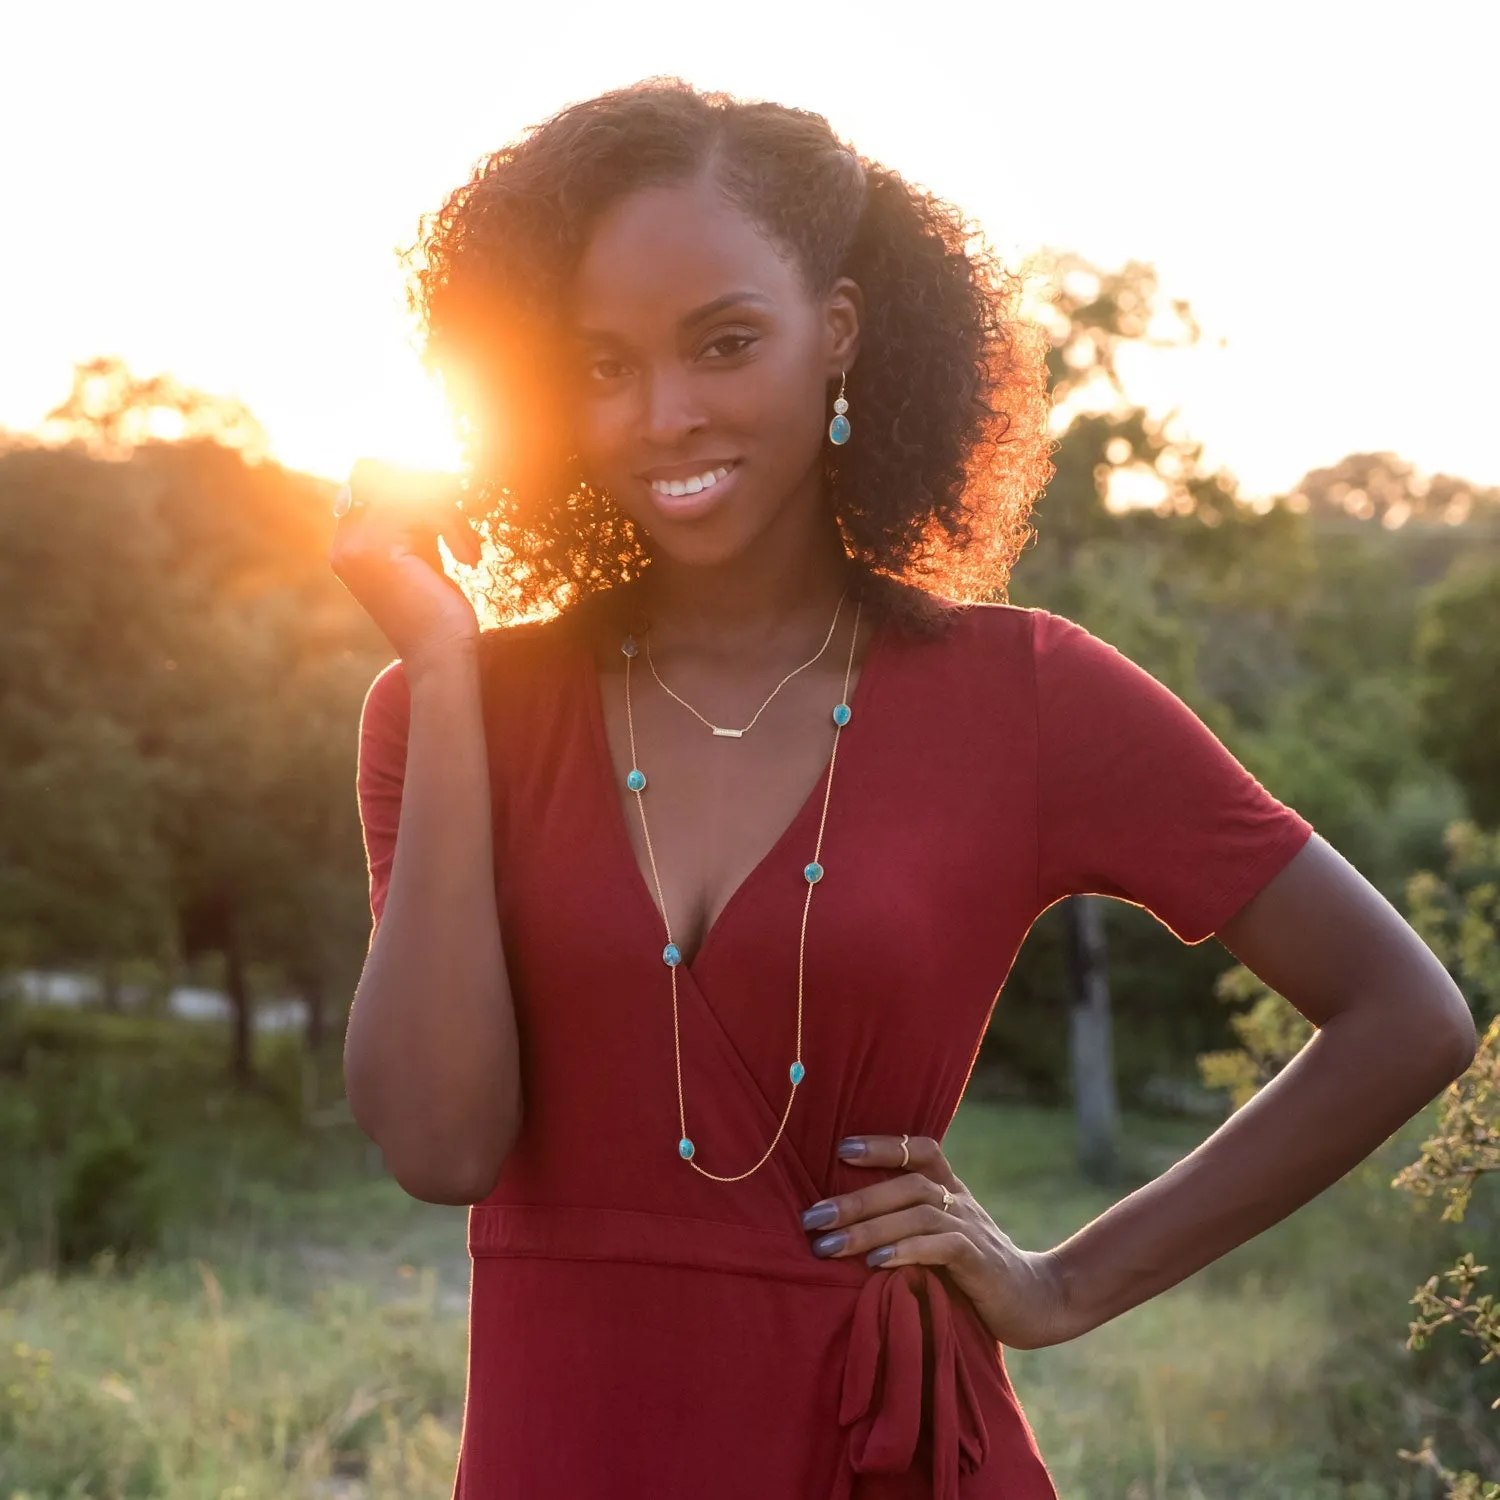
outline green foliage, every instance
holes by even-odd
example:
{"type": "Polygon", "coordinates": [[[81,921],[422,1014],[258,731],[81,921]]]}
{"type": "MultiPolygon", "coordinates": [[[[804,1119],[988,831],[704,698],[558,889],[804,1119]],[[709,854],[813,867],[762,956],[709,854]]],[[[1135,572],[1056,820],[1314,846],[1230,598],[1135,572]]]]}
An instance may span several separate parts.
{"type": "Polygon", "coordinates": [[[1489,834],[1470,821],[1461,820],[1448,827],[1443,840],[1447,856],[1447,868],[1442,878],[1427,870],[1418,871],[1407,883],[1407,897],[1412,925],[1454,977],[1480,1022],[1500,1013],[1500,828],[1489,834]]]}
{"type": "MultiPolygon", "coordinates": [[[[1407,883],[1411,924],[1449,969],[1478,1015],[1495,1014],[1470,1069],[1443,1094],[1435,1129],[1421,1142],[1419,1158],[1403,1168],[1389,1184],[1419,1198],[1446,1197],[1442,1222],[1462,1223],[1480,1178],[1500,1171],[1500,940],[1500,833],[1489,834],[1462,820],[1446,829],[1447,867],[1443,875],[1422,869],[1407,883]]],[[[1221,998],[1249,1006],[1231,1019],[1239,1047],[1199,1057],[1204,1084],[1227,1090],[1238,1109],[1298,1054],[1314,1032],[1310,1022],[1242,965],[1223,974],[1216,988],[1221,998]]],[[[1447,1270],[1428,1277],[1411,1299],[1418,1315],[1410,1322],[1406,1350],[1422,1352],[1438,1329],[1455,1325],[1481,1349],[1480,1367],[1500,1360],[1500,1305],[1493,1290],[1479,1291],[1488,1269],[1467,1249],[1455,1253],[1447,1270]]],[[[1454,1446],[1465,1442],[1492,1458],[1500,1451],[1484,1442],[1467,1411],[1480,1401],[1481,1379],[1461,1362],[1445,1360],[1449,1372],[1440,1376],[1443,1400],[1430,1402],[1430,1409],[1449,1418],[1454,1446]]],[[[1454,1470],[1441,1464],[1430,1433],[1418,1449],[1398,1449],[1399,1455],[1441,1477],[1448,1500],[1493,1500],[1500,1489],[1469,1469],[1454,1470]]],[[[1500,1235],[1500,1206],[1488,1201],[1474,1233],[1487,1244],[1500,1235]]],[[[1500,1395],[1488,1407],[1500,1411],[1500,1395]]]]}
{"type": "Polygon", "coordinates": [[[1495,688],[1500,679],[1500,560],[1492,550],[1462,561],[1424,599],[1416,642],[1416,657],[1422,674],[1421,705],[1427,752],[1465,787],[1472,815],[1482,826],[1500,826],[1500,695],[1495,688]]]}
{"type": "Polygon", "coordinates": [[[80,1130],[70,1138],[62,1169],[57,1202],[58,1262],[68,1268],[91,1262],[100,1251],[112,1250],[127,1260],[159,1245],[162,1215],[161,1192],[150,1179],[151,1155],[138,1130],[123,1116],[113,1113],[91,1128],[80,1130]]]}
{"type": "Polygon", "coordinates": [[[350,1278],[311,1286],[293,1275],[271,1295],[240,1289],[208,1262],[147,1269],[127,1279],[103,1256],[90,1273],[59,1283],[38,1276],[10,1287],[0,1308],[0,1389],[14,1393],[0,1404],[0,1494],[192,1500],[204,1495],[269,1500],[359,1484],[362,1493],[391,1500],[437,1500],[450,1494],[463,1399],[465,1323],[441,1306],[433,1274],[412,1277],[395,1297],[350,1278]]]}
{"type": "Polygon", "coordinates": [[[1249,1004],[1249,1008],[1232,1016],[1230,1026],[1239,1043],[1237,1048],[1203,1054],[1198,1060],[1201,1079],[1206,1088],[1227,1090],[1234,1108],[1243,1106],[1284,1068],[1311,1038],[1315,1030],[1310,1021],[1242,964],[1225,971],[1214,984],[1217,997],[1227,1003],[1249,1004]]]}
{"type": "MultiPolygon", "coordinates": [[[[103,1473],[93,1493],[108,1495],[139,1463],[155,1500],[191,1500],[241,1485],[244,1500],[359,1486],[373,1500],[447,1500],[461,1427],[465,1343],[463,1211],[415,1203],[390,1182],[343,1175],[310,1192],[260,1182],[255,1230],[235,1220],[170,1258],[154,1257],[125,1277],[108,1256],[67,1279],[34,1274],[0,1289],[0,1373],[36,1389],[0,1442],[0,1493],[66,1494],[75,1475],[103,1473]]],[[[1252,1496],[1267,1500],[1427,1500],[1436,1492],[1423,1474],[1404,1475],[1389,1454],[1415,1421],[1412,1357],[1389,1335],[1390,1290],[1433,1242],[1400,1195],[1362,1179],[1348,1181],[1200,1275],[1079,1340],[1044,1351],[1006,1351],[1007,1364],[1062,1494],[1072,1500],[1252,1496]],[[1363,1289],[1358,1305],[1336,1296],[1352,1276],[1363,1289]]],[[[956,1169],[1018,1244],[1052,1245],[1106,1209],[1115,1195],[1076,1173],[1068,1115],[1060,1110],[965,1103],[944,1142],[956,1169]]],[[[1204,1126],[1126,1113],[1123,1146],[1134,1171],[1144,1179],[1195,1148],[1204,1126]]],[[[294,1156],[299,1137],[282,1121],[276,1139],[294,1156]]],[[[199,1212],[214,1207],[198,1182],[199,1212]]]]}
{"type": "Polygon", "coordinates": [[[68,448],[13,447],[0,453],[0,649],[8,668],[0,705],[0,772],[9,793],[0,803],[0,958],[11,964],[87,966],[150,958],[166,967],[202,952],[224,954],[235,977],[258,965],[275,969],[285,986],[315,995],[352,991],[369,929],[354,784],[355,730],[364,689],[391,651],[326,563],[332,524],[327,485],[247,457],[255,444],[232,447],[203,434],[178,443],[139,442],[146,416],[172,408],[192,433],[246,436],[248,417],[194,394],[91,366],[59,422],[86,441],[68,448]]]}
{"type": "Polygon", "coordinates": [[[0,1281],[33,1268],[61,1271],[86,1265],[105,1249],[132,1268],[156,1252],[179,1252],[206,1228],[255,1233],[265,1218],[265,1186],[307,1187],[366,1171],[368,1143],[353,1123],[323,1104],[341,1097],[338,1055],[314,1059],[287,1033],[259,1038],[256,1088],[236,1089],[224,1064],[224,1029],[204,1022],[26,1006],[17,1012],[16,1064],[0,1088],[0,1281]]]}

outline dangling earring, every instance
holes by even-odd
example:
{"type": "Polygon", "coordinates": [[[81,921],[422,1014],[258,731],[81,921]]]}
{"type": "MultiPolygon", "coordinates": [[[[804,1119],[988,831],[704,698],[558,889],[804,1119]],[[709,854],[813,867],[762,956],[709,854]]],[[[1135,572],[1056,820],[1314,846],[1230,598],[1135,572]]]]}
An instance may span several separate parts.
{"type": "Polygon", "coordinates": [[[846,372],[841,371],[841,386],[839,396],[833,403],[836,415],[831,420],[828,431],[829,438],[835,445],[842,445],[848,442],[851,434],[851,424],[845,414],[848,410],[849,404],[844,395],[846,372]]]}

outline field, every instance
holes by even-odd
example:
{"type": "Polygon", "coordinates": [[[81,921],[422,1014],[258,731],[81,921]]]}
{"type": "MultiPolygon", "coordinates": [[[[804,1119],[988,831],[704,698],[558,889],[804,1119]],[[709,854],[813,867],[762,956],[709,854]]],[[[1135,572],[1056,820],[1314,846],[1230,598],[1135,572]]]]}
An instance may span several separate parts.
{"type": "MultiPolygon", "coordinates": [[[[75,1275],[29,1272],[0,1288],[0,1496],[16,1500],[93,1496],[172,1500],[280,1500],[287,1496],[367,1496],[374,1500],[447,1500],[463,1401],[467,1275],[463,1210],[415,1203],[383,1176],[348,1165],[339,1179],[303,1189],[236,1169],[233,1189],[170,1222],[161,1253],[126,1272],[106,1253],[75,1275]]],[[[1375,1500],[1437,1493],[1395,1450],[1421,1438],[1423,1382],[1443,1377],[1449,1355],[1406,1353],[1406,1300],[1446,1245],[1429,1209],[1419,1213],[1385,1184],[1422,1138],[1424,1115],[1374,1159],[1292,1218],[1167,1294],[1067,1346],[1007,1355],[1016,1386],[1065,1500],[1375,1500]]],[[[1053,1244],[1113,1201],[1072,1171],[1070,1117],[1047,1109],[974,1100],[964,1104],[947,1143],[958,1173],[1021,1245],[1053,1244]]],[[[1206,1127],[1179,1120],[1127,1117],[1128,1157],[1141,1181],[1192,1147],[1206,1127]]],[[[345,1141],[344,1159],[361,1162],[357,1141],[345,1141]]]]}

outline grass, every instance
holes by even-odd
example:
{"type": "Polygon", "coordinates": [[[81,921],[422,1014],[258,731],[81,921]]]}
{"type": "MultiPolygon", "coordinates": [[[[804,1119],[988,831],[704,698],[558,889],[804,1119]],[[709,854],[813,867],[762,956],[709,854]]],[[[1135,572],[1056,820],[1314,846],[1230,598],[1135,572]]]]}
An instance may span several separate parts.
{"type": "MultiPolygon", "coordinates": [[[[166,1254],[125,1275],[105,1256],[79,1275],[29,1274],[0,1289],[0,1498],[97,1497],[113,1500],[282,1500],[288,1496],[363,1496],[373,1500],[448,1500],[464,1399],[466,1270],[463,1210],[416,1204],[384,1177],[310,1189],[242,1185],[233,1222],[174,1224],[166,1254]]],[[[1420,1118],[1386,1153],[1281,1225],[1150,1303],[1063,1347],[1007,1353],[1010,1372],[1064,1500],[1400,1500],[1437,1493],[1394,1450],[1416,1444],[1409,1395],[1420,1372],[1403,1351],[1409,1291],[1437,1263],[1430,1235],[1386,1184],[1421,1136],[1420,1118]],[[1373,1287],[1367,1311],[1351,1326],[1352,1288],[1373,1287]]],[[[956,1169],[997,1221],[1023,1246],[1054,1244],[1120,1196],[1086,1183],[1073,1172],[1070,1118],[1055,1111],[974,1101],[964,1105],[946,1144],[956,1169]]],[[[1154,1175],[1201,1138],[1197,1125],[1130,1117],[1126,1140],[1139,1177],[1154,1175]]]]}
{"type": "MultiPolygon", "coordinates": [[[[1387,1184],[1400,1164],[1412,1157],[1428,1123],[1419,1116],[1365,1164],[1302,1210],[1185,1282],[1083,1337],[1050,1349],[1005,1353],[1012,1381],[1064,1500],[1282,1500],[1380,1500],[1436,1494],[1427,1479],[1397,1457],[1398,1446],[1417,1446],[1409,1395],[1418,1374],[1404,1348],[1408,1295],[1434,1266],[1440,1232],[1387,1184]],[[1350,1326],[1351,1307],[1374,1287],[1363,1322],[1350,1326]]],[[[955,1169],[999,1224],[1021,1245],[1056,1244],[1123,1196],[1084,1182],[1073,1168],[1072,1122],[1052,1110],[966,1103],[945,1143],[955,1169]]],[[[1190,1122],[1133,1117],[1126,1121],[1127,1165],[1144,1181],[1196,1146],[1204,1132],[1190,1122]]]]}

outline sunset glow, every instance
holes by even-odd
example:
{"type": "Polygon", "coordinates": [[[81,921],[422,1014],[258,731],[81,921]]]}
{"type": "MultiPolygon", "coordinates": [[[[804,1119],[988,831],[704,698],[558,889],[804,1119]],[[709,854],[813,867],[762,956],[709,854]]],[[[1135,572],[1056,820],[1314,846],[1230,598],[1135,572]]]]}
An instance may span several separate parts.
{"type": "Polygon", "coordinates": [[[0,101],[10,233],[0,240],[0,426],[29,430],[67,393],[72,363],[105,354],[248,404],[284,463],[337,477],[363,452],[433,468],[456,465],[458,448],[441,395],[416,358],[399,253],[475,161],[567,102],[656,72],[817,110],[862,151],[962,205],[1010,265],[1044,244],[1080,252],[1107,269],[1134,257],[1156,265],[1164,297],[1187,299],[1204,330],[1197,348],[1126,351],[1131,394],[1158,412],[1180,405],[1185,427],[1256,496],[1291,487],[1306,470],[1357,450],[1392,449],[1422,467],[1500,483],[1487,350],[1500,340],[1500,308],[1481,298],[1446,316],[1432,308],[1433,267],[1454,298],[1484,282],[1497,250],[1486,180],[1494,132],[1482,62],[1497,51],[1494,7],[1437,4],[1406,14],[1342,5],[1257,8],[1253,26],[1200,6],[971,8],[916,27],[906,6],[868,6],[838,31],[836,68],[805,30],[805,10],[771,3],[728,43],[697,6],[610,7],[587,0],[557,13],[441,2],[416,14],[268,4],[251,14],[173,5],[28,9],[10,21],[16,68],[0,101]]]}

